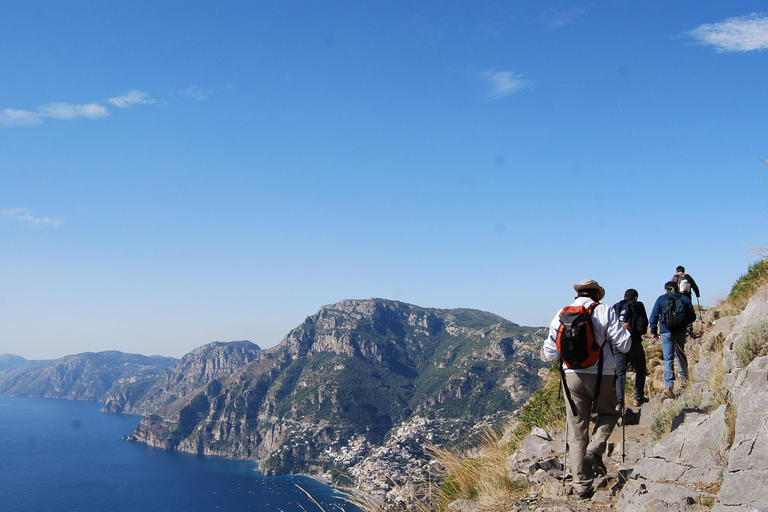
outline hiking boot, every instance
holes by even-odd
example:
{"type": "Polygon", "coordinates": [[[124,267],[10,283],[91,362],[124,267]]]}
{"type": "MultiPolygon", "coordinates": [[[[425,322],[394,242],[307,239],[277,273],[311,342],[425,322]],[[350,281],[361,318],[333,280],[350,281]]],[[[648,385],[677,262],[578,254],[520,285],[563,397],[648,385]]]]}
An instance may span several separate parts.
{"type": "Polygon", "coordinates": [[[648,401],[649,401],[647,397],[642,397],[638,399],[634,399],[634,401],[633,403],[635,407],[641,407],[643,403],[648,403],[648,401]]]}
{"type": "Polygon", "coordinates": [[[585,455],[584,461],[591,466],[594,475],[607,475],[607,469],[602,460],[600,456],[588,450],[585,455]]]}
{"type": "Polygon", "coordinates": [[[665,389],[664,396],[666,398],[674,399],[675,397],[675,395],[672,388],[671,387],[665,389]]]}
{"type": "Polygon", "coordinates": [[[635,412],[630,409],[627,409],[624,416],[624,425],[635,425],[639,424],[640,412],[635,412]]]}
{"type": "Polygon", "coordinates": [[[594,491],[590,490],[586,491],[582,491],[577,493],[578,499],[590,499],[594,495],[594,491]]]}

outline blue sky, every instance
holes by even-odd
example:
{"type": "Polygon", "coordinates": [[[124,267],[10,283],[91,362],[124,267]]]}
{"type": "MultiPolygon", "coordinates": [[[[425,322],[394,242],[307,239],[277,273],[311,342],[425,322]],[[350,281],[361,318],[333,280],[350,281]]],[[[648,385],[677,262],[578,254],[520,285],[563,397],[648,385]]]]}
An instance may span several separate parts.
{"type": "Polygon", "coordinates": [[[587,277],[599,280],[612,304],[631,286],[650,307],[676,266],[683,263],[701,286],[705,307],[724,297],[766,242],[768,140],[765,119],[768,55],[768,5],[764,2],[437,2],[29,1],[3,2],[0,12],[0,278],[0,350],[35,359],[109,349],[178,357],[207,342],[248,339],[268,348],[322,306],[345,299],[390,298],[426,307],[487,309],[522,325],[543,325],[574,296],[571,284],[587,277]]]}

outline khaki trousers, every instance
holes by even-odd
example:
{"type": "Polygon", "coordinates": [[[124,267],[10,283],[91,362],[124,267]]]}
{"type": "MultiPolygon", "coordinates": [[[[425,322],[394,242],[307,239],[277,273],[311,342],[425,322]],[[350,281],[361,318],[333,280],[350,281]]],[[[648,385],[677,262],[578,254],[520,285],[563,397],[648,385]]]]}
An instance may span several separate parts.
{"type": "Polygon", "coordinates": [[[589,441],[589,426],[597,378],[597,374],[583,373],[566,373],[566,382],[578,414],[574,414],[566,398],[567,419],[569,428],[570,461],[573,478],[573,486],[576,492],[585,492],[591,490],[595,476],[590,465],[584,463],[584,458],[587,450],[603,458],[608,440],[621,414],[617,409],[618,401],[615,390],[615,376],[610,369],[608,375],[603,375],[599,395],[597,399],[597,417],[591,441],[589,441]]]}

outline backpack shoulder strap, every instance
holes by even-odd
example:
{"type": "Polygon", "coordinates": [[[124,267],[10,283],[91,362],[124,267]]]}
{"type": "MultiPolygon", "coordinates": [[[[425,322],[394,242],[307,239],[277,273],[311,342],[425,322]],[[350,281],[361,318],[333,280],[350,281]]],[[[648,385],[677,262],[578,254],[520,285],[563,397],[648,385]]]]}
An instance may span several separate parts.
{"type": "Polygon", "coordinates": [[[564,363],[559,363],[562,385],[563,385],[564,393],[569,403],[572,412],[574,416],[578,416],[578,410],[576,407],[575,403],[572,398],[570,391],[567,385],[566,379],[566,375],[564,369],[564,363]]]}

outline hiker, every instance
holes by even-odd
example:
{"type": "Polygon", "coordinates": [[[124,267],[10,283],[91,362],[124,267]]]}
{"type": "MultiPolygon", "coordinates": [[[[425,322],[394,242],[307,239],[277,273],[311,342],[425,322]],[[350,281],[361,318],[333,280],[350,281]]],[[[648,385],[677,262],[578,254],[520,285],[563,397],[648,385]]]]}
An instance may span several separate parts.
{"type": "MultiPolygon", "coordinates": [[[[618,401],[614,388],[615,370],[614,351],[627,352],[631,345],[630,333],[622,327],[613,308],[599,302],[605,295],[605,291],[596,281],[589,279],[572,285],[578,296],[571,305],[559,311],[550,324],[549,334],[543,348],[545,358],[550,361],[559,360],[566,402],[567,420],[571,435],[572,468],[574,489],[580,498],[585,499],[593,495],[593,480],[600,475],[606,475],[606,468],[602,461],[608,439],[621,415],[617,409],[618,401]],[[574,362],[570,352],[566,353],[569,344],[564,342],[569,324],[562,324],[561,318],[567,322],[573,320],[574,311],[584,309],[591,312],[586,321],[594,341],[590,346],[590,360],[581,364],[574,362]],[[591,413],[594,408],[598,412],[591,442],[589,440],[589,426],[591,413]]],[[[571,326],[578,325],[575,320],[571,326]]]]}
{"type": "Polygon", "coordinates": [[[633,403],[636,408],[649,401],[644,394],[646,375],[646,358],[642,341],[642,336],[646,333],[648,326],[648,317],[643,303],[637,300],[639,296],[636,289],[627,289],[624,295],[624,299],[617,303],[613,307],[617,314],[619,321],[630,333],[632,344],[630,350],[625,354],[621,352],[615,352],[616,366],[616,393],[620,405],[624,406],[624,398],[627,362],[631,362],[635,371],[634,399],[633,403]]]}
{"type": "MultiPolygon", "coordinates": [[[[675,273],[670,280],[671,281],[676,283],[678,287],[678,291],[689,298],[692,304],[692,292],[696,294],[697,301],[700,296],[699,289],[694,279],[690,275],[685,273],[685,268],[682,266],[678,266],[675,273]]],[[[694,337],[693,322],[686,327],[687,335],[693,338],[694,337]]]]}
{"type": "Polygon", "coordinates": [[[682,266],[678,266],[675,273],[670,280],[671,281],[677,284],[679,292],[688,297],[688,299],[692,301],[692,292],[695,293],[697,300],[700,296],[699,289],[694,279],[690,275],[685,273],[685,268],[682,266]]]}
{"type": "Polygon", "coordinates": [[[685,352],[686,332],[687,326],[695,320],[696,314],[689,298],[678,291],[677,282],[669,281],[664,286],[666,293],[658,297],[654,305],[649,323],[654,340],[659,340],[658,331],[661,333],[664,364],[664,375],[667,397],[674,398],[673,387],[675,378],[674,359],[678,361],[681,384],[685,385],[688,378],[688,362],[685,352]]]}

